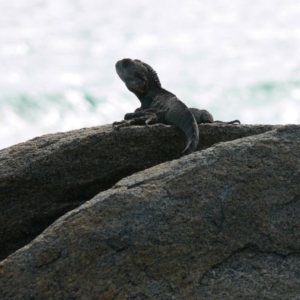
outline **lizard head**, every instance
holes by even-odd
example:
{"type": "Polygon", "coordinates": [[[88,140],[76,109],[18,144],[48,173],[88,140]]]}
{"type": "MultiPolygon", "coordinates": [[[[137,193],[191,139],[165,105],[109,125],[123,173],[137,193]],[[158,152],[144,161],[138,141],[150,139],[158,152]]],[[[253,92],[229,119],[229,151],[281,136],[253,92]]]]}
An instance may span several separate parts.
{"type": "Polygon", "coordinates": [[[153,88],[155,85],[160,87],[161,86],[157,75],[155,71],[148,65],[137,59],[134,60],[127,58],[121,60],[116,63],[116,71],[120,78],[124,82],[128,89],[132,92],[139,98],[145,95],[149,89],[153,88]]]}

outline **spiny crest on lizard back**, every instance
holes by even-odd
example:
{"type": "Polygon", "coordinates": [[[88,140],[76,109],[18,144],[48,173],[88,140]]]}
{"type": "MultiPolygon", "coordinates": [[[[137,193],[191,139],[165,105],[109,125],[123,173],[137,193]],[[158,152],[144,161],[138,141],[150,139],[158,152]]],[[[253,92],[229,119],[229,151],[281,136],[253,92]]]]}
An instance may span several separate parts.
{"type": "Polygon", "coordinates": [[[152,67],[147,64],[143,62],[142,63],[143,65],[147,67],[148,71],[150,72],[150,76],[154,79],[155,83],[160,87],[161,87],[161,84],[158,76],[156,72],[152,67]]]}

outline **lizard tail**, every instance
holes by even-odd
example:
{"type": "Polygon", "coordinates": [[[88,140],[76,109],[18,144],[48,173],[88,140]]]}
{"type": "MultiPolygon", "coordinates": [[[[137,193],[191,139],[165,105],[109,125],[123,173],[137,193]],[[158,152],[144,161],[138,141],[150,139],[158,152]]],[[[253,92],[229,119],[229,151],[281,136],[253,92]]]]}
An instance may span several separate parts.
{"type": "Polygon", "coordinates": [[[199,140],[199,134],[198,125],[192,112],[181,102],[179,106],[177,103],[176,109],[176,113],[173,109],[172,116],[172,121],[171,123],[180,128],[185,134],[187,138],[187,142],[186,147],[182,153],[182,156],[189,154],[195,151],[197,147],[199,140]]]}
{"type": "MultiPolygon", "coordinates": [[[[187,139],[187,143],[186,147],[182,153],[182,156],[189,154],[195,151],[198,145],[199,139],[199,135],[198,126],[195,120],[194,121],[194,122],[190,124],[189,124],[188,128],[182,128],[186,135],[187,139]]],[[[194,118],[192,114],[193,120],[194,118]]]]}

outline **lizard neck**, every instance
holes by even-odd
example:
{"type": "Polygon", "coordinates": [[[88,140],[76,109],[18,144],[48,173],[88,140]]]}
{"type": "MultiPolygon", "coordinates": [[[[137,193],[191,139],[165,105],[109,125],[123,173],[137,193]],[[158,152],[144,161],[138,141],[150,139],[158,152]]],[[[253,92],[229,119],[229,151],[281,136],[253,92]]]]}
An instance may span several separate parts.
{"type": "Polygon", "coordinates": [[[151,108],[154,100],[157,96],[163,93],[164,93],[164,89],[163,89],[160,87],[155,87],[151,89],[150,89],[145,93],[139,97],[140,96],[137,96],[139,99],[141,103],[141,108],[144,109],[151,108]]]}

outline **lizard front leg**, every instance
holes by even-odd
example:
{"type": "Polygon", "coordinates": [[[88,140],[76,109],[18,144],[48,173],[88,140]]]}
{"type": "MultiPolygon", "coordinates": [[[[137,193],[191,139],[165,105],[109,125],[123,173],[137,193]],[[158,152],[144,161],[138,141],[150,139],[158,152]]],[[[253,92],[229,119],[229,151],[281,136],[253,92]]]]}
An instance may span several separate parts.
{"type": "Polygon", "coordinates": [[[149,115],[149,119],[146,123],[146,125],[151,124],[159,123],[166,124],[165,119],[165,117],[167,110],[160,110],[153,108],[143,110],[134,112],[135,113],[127,113],[124,118],[125,120],[129,120],[149,115]]]}
{"type": "Polygon", "coordinates": [[[156,115],[153,113],[143,113],[143,115],[139,114],[141,116],[136,116],[130,119],[125,120],[118,122],[114,122],[113,125],[114,129],[118,130],[119,128],[126,127],[134,125],[145,125],[145,123],[148,127],[150,124],[154,124],[157,123],[158,120],[156,115]]]}
{"type": "Polygon", "coordinates": [[[127,113],[124,118],[125,120],[118,122],[114,122],[112,126],[116,129],[133,125],[143,125],[150,126],[150,124],[154,124],[159,123],[166,124],[165,122],[165,118],[166,110],[160,110],[153,108],[149,108],[151,109],[140,110],[133,113],[127,113]]]}
{"type": "Polygon", "coordinates": [[[124,119],[127,120],[131,120],[131,119],[140,117],[145,116],[145,115],[150,113],[154,113],[158,112],[158,110],[153,108],[143,110],[139,108],[140,109],[136,109],[134,113],[129,113],[125,114],[124,119]]]}

